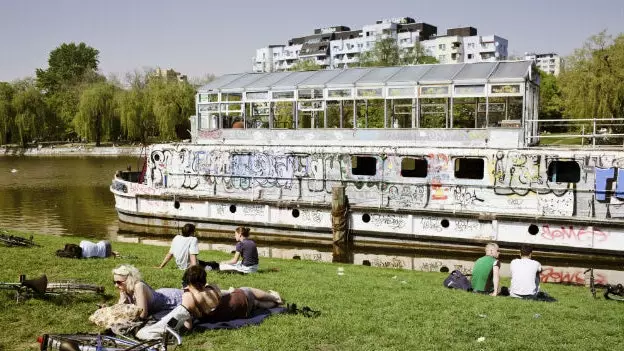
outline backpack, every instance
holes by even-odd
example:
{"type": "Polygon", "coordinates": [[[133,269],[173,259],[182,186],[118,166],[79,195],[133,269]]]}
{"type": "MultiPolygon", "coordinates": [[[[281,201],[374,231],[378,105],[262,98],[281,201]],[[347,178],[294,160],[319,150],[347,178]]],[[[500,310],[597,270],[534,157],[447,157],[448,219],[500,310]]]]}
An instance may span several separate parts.
{"type": "Polygon", "coordinates": [[[66,258],[82,258],[82,248],[79,246],[75,244],[65,244],[65,245],[64,249],[57,250],[56,252],[56,256],[66,258]]]}
{"type": "Polygon", "coordinates": [[[460,289],[466,291],[472,291],[471,283],[466,275],[465,275],[458,270],[455,270],[450,273],[448,277],[444,280],[443,285],[448,288],[456,289],[460,289]]]}

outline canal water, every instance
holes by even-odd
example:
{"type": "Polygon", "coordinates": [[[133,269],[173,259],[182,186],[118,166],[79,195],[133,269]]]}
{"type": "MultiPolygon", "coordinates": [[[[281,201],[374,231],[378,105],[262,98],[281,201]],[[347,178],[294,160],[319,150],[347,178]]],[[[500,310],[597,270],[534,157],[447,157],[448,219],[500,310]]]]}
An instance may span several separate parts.
{"type": "MultiPolygon", "coordinates": [[[[0,229],[10,229],[54,235],[74,236],[157,245],[169,245],[169,240],[130,234],[120,229],[112,195],[109,190],[109,186],[116,171],[130,168],[137,170],[142,164],[138,157],[32,157],[0,156],[0,229]]],[[[379,252],[354,252],[352,264],[363,264],[372,266],[441,272],[457,269],[469,273],[475,257],[435,257],[412,254],[386,254],[379,252]]],[[[331,262],[332,258],[331,248],[285,247],[274,246],[259,248],[259,255],[267,257],[331,262]]],[[[545,264],[542,281],[582,284],[586,281],[585,267],[561,266],[552,266],[545,264]]],[[[596,281],[603,284],[624,281],[624,272],[617,270],[596,270],[596,281]]],[[[234,243],[208,242],[202,238],[201,249],[231,252],[234,248],[234,243]]],[[[503,260],[502,275],[509,276],[508,260],[503,260]]]]}
{"type": "Polygon", "coordinates": [[[116,170],[124,170],[130,165],[133,169],[137,169],[138,157],[30,157],[0,156],[0,228],[37,232],[46,234],[88,237],[96,239],[116,237],[118,227],[117,217],[114,207],[114,198],[108,189],[116,170]]]}

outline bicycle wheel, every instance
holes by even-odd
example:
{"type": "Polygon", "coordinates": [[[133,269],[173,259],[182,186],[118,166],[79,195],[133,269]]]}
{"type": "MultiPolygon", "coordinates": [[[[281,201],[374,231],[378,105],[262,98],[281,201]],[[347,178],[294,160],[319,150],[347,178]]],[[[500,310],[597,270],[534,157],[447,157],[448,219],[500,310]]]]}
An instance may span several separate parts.
{"type": "Polygon", "coordinates": [[[82,283],[78,283],[70,281],[65,282],[48,282],[46,289],[46,293],[53,294],[99,294],[104,293],[105,287],[93,284],[82,283]]]}
{"type": "Polygon", "coordinates": [[[40,349],[42,351],[131,351],[160,351],[157,345],[158,341],[141,342],[130,339],[123,339],[119,337],[95,334],[46,334],[38,338],[38,342],[41,344],[40,349]]]}

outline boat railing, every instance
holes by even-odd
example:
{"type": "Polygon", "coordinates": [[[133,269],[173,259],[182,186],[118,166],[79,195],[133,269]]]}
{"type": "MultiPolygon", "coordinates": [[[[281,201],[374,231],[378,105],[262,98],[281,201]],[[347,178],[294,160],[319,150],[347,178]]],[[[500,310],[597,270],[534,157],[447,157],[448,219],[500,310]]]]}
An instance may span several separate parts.
{"type": "Polygon", "coordinates": [[[528,130],[526,135],[527,145],[551,146],[555,147],[559,146],[564,147],[577,146],[594,147],[601,146],[624,147],[624,118],[566,118],[564,119],[537,119],[527,121],[529,125],[534,125],[537,127],[533,130],[528,130]]]}

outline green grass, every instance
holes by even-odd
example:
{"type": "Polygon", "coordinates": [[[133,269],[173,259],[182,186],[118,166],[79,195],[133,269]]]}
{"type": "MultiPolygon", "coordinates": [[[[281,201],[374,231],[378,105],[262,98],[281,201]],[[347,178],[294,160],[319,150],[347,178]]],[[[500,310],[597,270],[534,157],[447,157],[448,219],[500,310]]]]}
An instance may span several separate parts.
{"type": "MultiPolygon", "coordinates": [[[[619,349],[623,343],[624,304],[591,297],[587,288],[549,284],[542,287],[559,300],[555,303],[525,301],[502,297],[497,298],[445,289],[441,283],[446,274],[302,261],[261,258],[261,269],[278,268],[280,272],[269,272],[246,276],[211,273],[209,279],[223,287],[246,286],[277,290],[286,301],[308,306],[323,311],[319,318],[306,318],[300,315],[281,315],[270,317],[260,325],[234,330],[208,331],[185,336],[181,350],[479,350],[576,350],[619,349]],[[344,276],[337,275],[338,266],[344,267],[344,276]],[[482,343],[476,340],[481,337],[486,338],[482,343]]],[[[131,260],[109,259],[74,260],[57,258],[53,252],[68,242],[78,243],[79,239],[34,234],[35,241],[41,244],[42,248],[8,248],[1,246],[0,281],[17,281],[19,274],[26,274],[30,279],[46,273],[50,281],[70,278],[105,285],[111,302],[117,300],[111,281],[111,269],[121,263],[132,263],[142,271],[145,280],[155,288],[179,286],[181,273],[171,265],[162,271],[152,268],[160,262],[167,248],[126,243],[113,243],[114,250],[139,257],[131,260]]],[[[13,300],[13,293],[2,290],[0,296],[0,350],[33,350],[37,348],[36,337],[45,333],[93,332],[98,329],[87,320],[101,299],[77,299],[63,302],[31,299],[19,304],[13,300]]],[[[219,261],[230,256],[220,252],[201,251],[200,258],[219,261]]]]}

